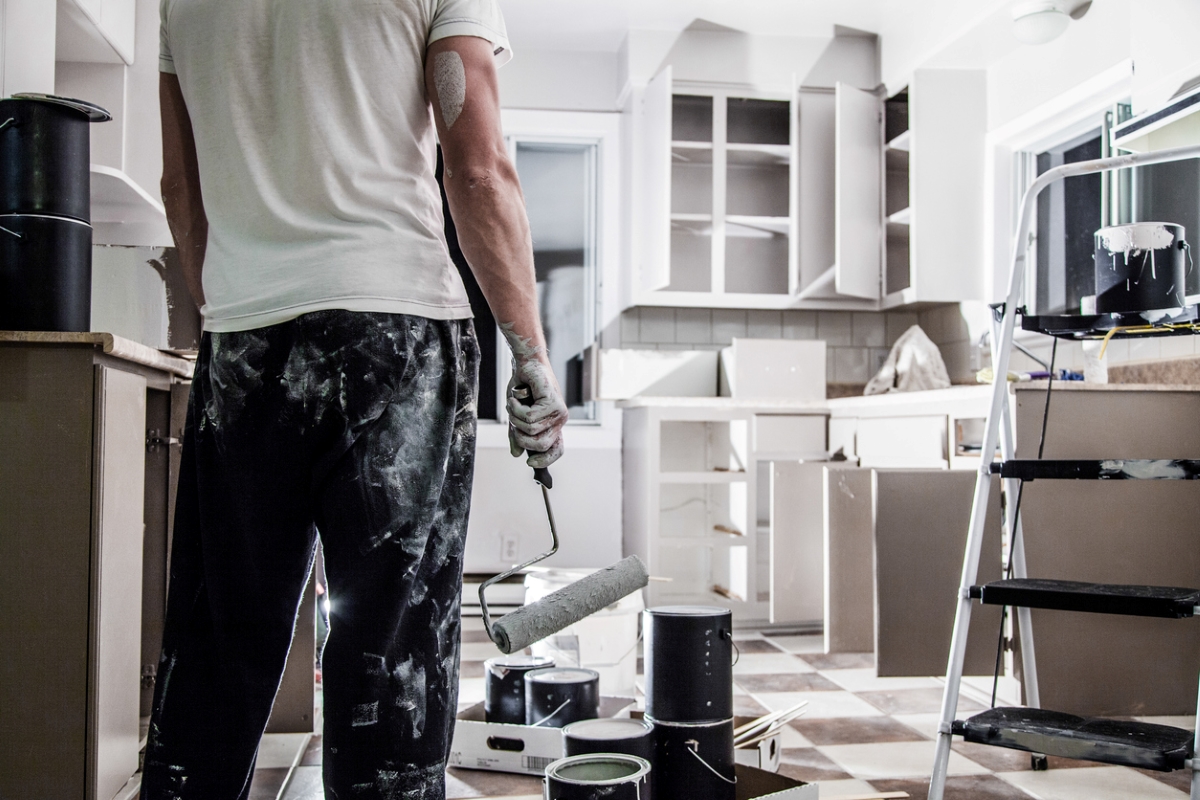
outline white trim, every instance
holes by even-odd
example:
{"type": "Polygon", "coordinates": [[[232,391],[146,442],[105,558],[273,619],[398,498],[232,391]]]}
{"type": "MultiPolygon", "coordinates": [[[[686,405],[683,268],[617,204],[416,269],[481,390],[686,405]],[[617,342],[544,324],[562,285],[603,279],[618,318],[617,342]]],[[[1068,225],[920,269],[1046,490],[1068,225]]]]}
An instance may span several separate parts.
{"type": "MultiPolygon", "coordinates": [[[[501,109],[501,122],[503,133],[510,143],[510,156],[515,154],[515,141],[556,143],[592,143],[597,146],[595,167],[597,200],[595,210],[595,256],[596,278],[595,330],[598,338],[609,325],[619,325],[622,242],[621,185],[621,114],[617,112],[589,112],[501,109]]],[[[621,412],[608,403],[597,402],[596,420],[567,425],[564,431],[564,445],[574,449],[621,448],[621,412]]],[[[508,449],[507,421],[496,422],[482,421],[478,428],[477,446],[508,449]]],[[[499,397],[508,383],[507,359],[501,359],[498,371],[499,397]]]]}

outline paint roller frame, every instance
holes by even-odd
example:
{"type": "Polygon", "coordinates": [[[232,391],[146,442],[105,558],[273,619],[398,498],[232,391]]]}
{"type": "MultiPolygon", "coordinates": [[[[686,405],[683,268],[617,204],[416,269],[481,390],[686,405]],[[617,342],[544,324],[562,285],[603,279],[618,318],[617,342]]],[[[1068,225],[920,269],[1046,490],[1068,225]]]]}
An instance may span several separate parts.
{"type": "MultiPolygon", "coordinates": [[[[544,468],[534,468],[534,478],[541,488],[552,538],[552,547],[538,556],[484,581],[478,591],[483,621],[490,640],[505,654],[510,654],[572,624],[646,586],[650,580],[646,567],[636,555],[630,556],[606,568],[581,579],[537,602],[521,608],[509,615],[520,618],[513,633],[493,623],[486,600],[486,589],[555,554],[559,548],[559,539],[548,491],[553,485],[549,471],[544,468]],[[568,601],[562,606],[570,606],[576,599],[571,593],[585,589],[590,590],[583,605],[563,611],[561,607],[552,608],[560,599],[568,601]],[[529,630],[528,622],[519,613],[540,607],[543,625],[529,630]],[[601,606],[595,606],[598,597],[606,599],[601,606]]],[[[528,386],[514,387],[513,396],[526,406],[533,402],[528,386]]]]}

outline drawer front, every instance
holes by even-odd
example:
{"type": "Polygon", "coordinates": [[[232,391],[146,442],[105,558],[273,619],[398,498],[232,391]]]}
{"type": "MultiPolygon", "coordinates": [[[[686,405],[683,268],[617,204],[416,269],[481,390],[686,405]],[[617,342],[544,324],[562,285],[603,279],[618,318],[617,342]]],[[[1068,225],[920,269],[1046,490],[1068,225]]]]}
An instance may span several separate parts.
{"type": "Polygon", "coordinates": [[[861,466],[865,467],[924,468],[944,468],[948,466],[946,442],[947,428],[947,417],[943,415],[885,418],[862,418],[858,420],[856,443],[861,466]]]}
{"type": "Polygon", "coordinates": [[[760,453],[802,456],[811,456],[827,452],[826,430],[828,418],[824,415],[763,415],[755,415],[755,449],[760,453]]]}

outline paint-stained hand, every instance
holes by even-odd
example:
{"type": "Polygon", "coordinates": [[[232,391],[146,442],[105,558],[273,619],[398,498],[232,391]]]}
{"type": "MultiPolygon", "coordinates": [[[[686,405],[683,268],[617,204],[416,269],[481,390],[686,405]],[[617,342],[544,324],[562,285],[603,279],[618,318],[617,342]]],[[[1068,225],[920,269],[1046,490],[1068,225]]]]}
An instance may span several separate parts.
{"type": "Polygon", "coordinates": [[[510,450],[514,458],[528,452],[527,464],[534,468],[544,468],[558,460],[563,452],[562,428],[568,417],[568,410],[550,366],[538,358],[514,358],[513,375],[508,388],[507,408],[509,416],[509,430],[510,450]],[[513,394],[522,387],[528,390],[528,398],[520,399],[513,394]]]}

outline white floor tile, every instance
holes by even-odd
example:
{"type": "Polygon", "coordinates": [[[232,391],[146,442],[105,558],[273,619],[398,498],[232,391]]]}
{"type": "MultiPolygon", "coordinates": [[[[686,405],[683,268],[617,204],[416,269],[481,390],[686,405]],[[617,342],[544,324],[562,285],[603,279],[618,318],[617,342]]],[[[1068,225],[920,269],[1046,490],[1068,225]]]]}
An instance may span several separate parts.
{"type": "Polygon", "coordinates": [[[820,674],[849,691],[858,692],[926,688],[944,688],[944,683],[936,678],[928,677],[877,677],[875,667],[858,669],[821,670],[820,674]]]}
{"type": "Polygon", "coordinates": [[[845,780],[824,781],[818,782],[819,796],[822,800],[844,796],[857,796],[870,794],[876,789],[864,781],[853,779],[843,779],[845,780]]]}
{"type": "Polygon", "coordinates": [[[744,653],[738,659],[733,668],[734,675],[745,674],[778,674],[808,672],[814,671],[812,667],[797,657],[782,653],[777,654],[765,653],[744,653]]]}
{"type": "Polygon", "coordinates": [[[849,692],[831,691],[762,693],[752,695],[756,700],[772,711],[789,709],[801,701],[807,701],[808,705],[804,707],[803,718],[808,719],[847,717],[882,716],[882,712],[870,704],[849,692]]]}
{"type": "Polygon", "coordinates": [[[784,636],[775,636],[767,637],[769,641],[787,651],[793,653],[824,653],[825,649],[823,635],[819,634],[784,636]]]}
{"type": "Polygon", "coordinates": [[[917,714],[895,715],[892,718],[904,724],[931,739],[936,739],[940,720],[940,715],[936,713],[931,713],[927,714],[917,714]]]}
{"type": "Polygon", "coordinates": [[[464,661],[482,661],[502,655],[496,645],[490,642],[465,642],[461,644],[460,658],[464,661]]]}
{"type": "Polygon", "coordinates": [[[1083,767],[1036,772],[1032,771],[997,773],[998,777],[1042,800],[1153,800],[1178,800],[1187,796],[1183,793],[1152,778],[1123,767],[1083,767]]]}
{"type": "MultiPolygon", "coordinates": [[[[935,741],[922,742],[899,742],[824,746],[816,748],[852,775],[868,780],[878,779],[928,776],[932,771],[935,753],[935,741]]],[[[948,775],[962,775],[989,774],[989,770],[957,753],[951,752],[948,775]]]]}
{"type": "Polygon", "coordinates": [[[485,699],[485,678],[460,678],[459,701],[459,708],[481,702],[485,699]]]}
{"type": "Polygon", "coordinates": [[[307,745],[309,734],[299,733],[271,733],[263,735],[259,747],[256,769],[277,768],[290,768],[295,761],[298,753],[307,745]]]}
{"type": "Polygon", "coordinates": [[[780,748],[805,748],[813,746],[812,742],[795,729],[785,724],[780,730],[780,748]]]}

